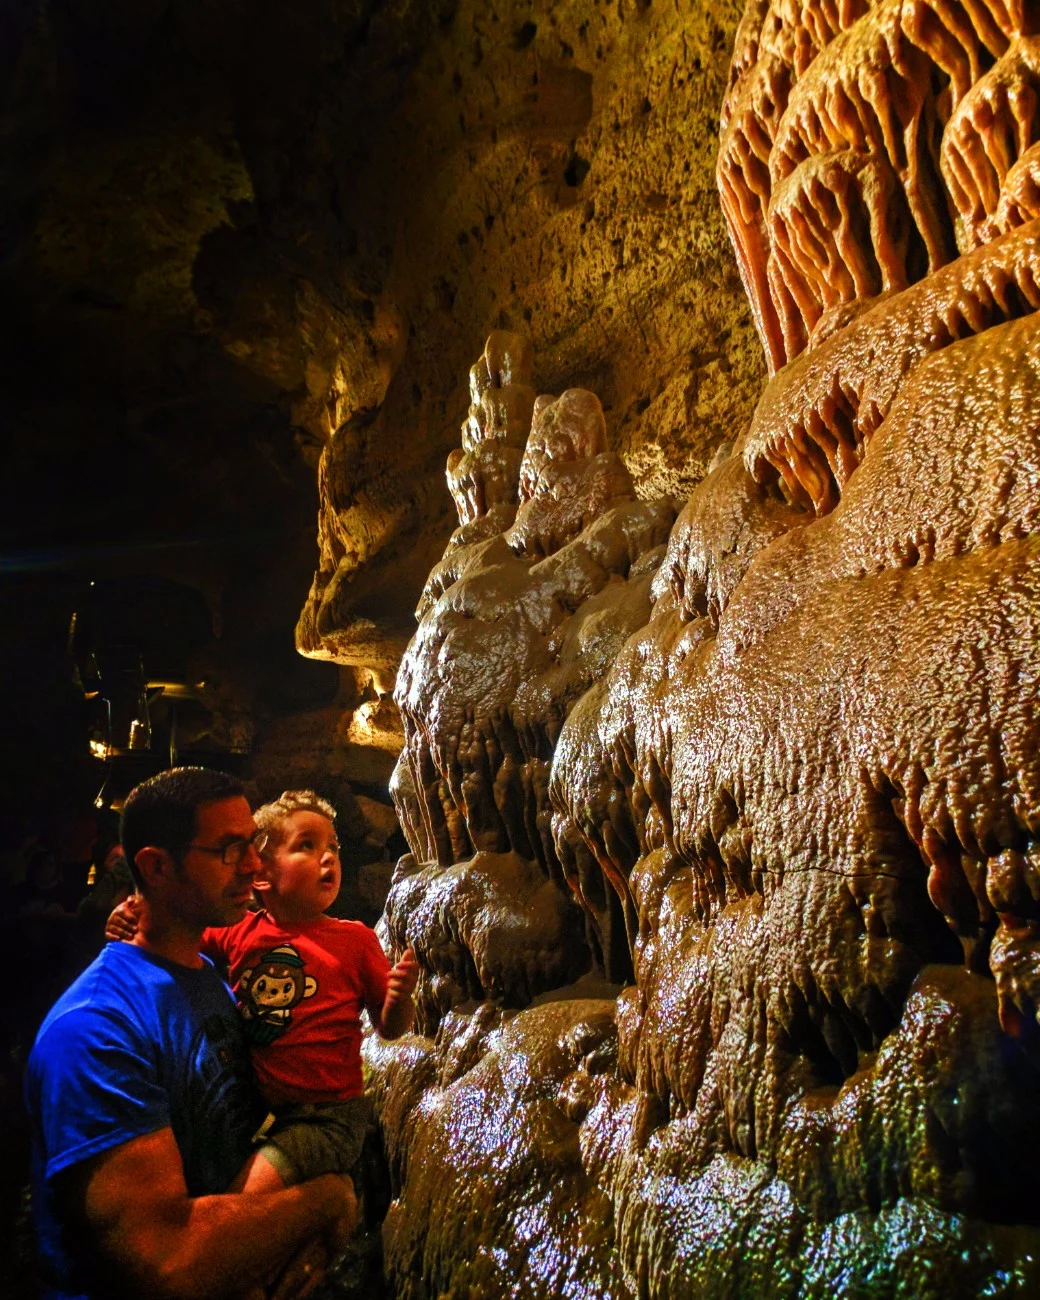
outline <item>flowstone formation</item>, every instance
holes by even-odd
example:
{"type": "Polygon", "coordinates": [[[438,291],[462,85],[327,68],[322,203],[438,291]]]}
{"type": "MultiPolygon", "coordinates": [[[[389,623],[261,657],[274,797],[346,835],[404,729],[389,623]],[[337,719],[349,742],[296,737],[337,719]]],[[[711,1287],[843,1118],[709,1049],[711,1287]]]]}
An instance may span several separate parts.
{"type": "Polygon", "coordinates": [[[1040,840],[1040,536],[1040,104],[1040,7],[932,0],[826,4],[752,0],[737,35],[717,169],[724,210],[772,374],[750,426],[728,442],[676,518],[671,502],[642,500],[607,445],[597,399],[579,390],[535,399],[525,340],[494,334],[471,376],[472,411],[447,472],[461,523],[428,583],[396,689],[407,736],[394,794],[410,846],[387,904],[389,936],[419,954],[422,1037],[369,1052],[399,1194],[386,1225],[388,1268],[401,1296],[1022,1296],[1040,1293],[1040,840]]]}
{"type": "Polygon", "coordinates": [[[604,679],[625,642],[649,618],[653,580],[676,512],[671,501],[639,502],[630,474],[606,445],[605,418],[595,395],[579,390],[537,399],[530,385],[531,347],[520,335],[494,333],[470,377],[472,404],[460,448],[448,458],[448,481],[461,520],[441,562],[432,571],[419,605],[420,625],[399,670],[396,697],[404,720],[406,743],[393,785],[395,800],[416,861],[416,872],[399,882],[387,906],[391,934],[414,946],[426,971],[419,998],[426,1028],[463,998],[502,997],[513,1007],[579,976],[594,963],[610,978],[630,973],[624,916],[597,863],[584,845],[554,839],[548,791],[552,758],[569,711],[595,683],[604,679]]]}

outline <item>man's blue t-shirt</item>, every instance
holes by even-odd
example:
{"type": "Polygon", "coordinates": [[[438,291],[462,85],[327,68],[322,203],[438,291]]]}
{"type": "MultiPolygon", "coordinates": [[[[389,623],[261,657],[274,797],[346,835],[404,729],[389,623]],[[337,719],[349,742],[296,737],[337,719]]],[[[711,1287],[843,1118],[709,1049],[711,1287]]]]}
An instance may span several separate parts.
{"type": "Polygon", "coordinates": [[[91,1292],[86,1261],[74,1257],[55,1200],[54,1181],[58,1174],[109,1149],[170,1126],[180,1151],[190,1196],[224,1192],[249,1155],[250,1140],[264,1113],[256,1093],[239,1017],[229,990],[208,962],[199,970],[169,962],[127,943],[111,943],[57,1002],[43,1023],[29,1059],[25,1096],[33,1124],[33,1212],[48,1295],[75,1298],[91,1292]]]}

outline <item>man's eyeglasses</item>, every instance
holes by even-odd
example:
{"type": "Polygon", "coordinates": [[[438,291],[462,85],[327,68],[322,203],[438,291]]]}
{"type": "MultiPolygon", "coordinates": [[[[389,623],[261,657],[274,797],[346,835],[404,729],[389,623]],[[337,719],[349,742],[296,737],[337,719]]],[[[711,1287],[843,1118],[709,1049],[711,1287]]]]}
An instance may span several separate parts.
{"type": "Polygon", "coordinates": [[[267,837],[265,830],[257,830],[249,839],[236,839],[220,847],[207,846],[194,843],[189,843],[185,848],[191,848],[220,857],[224,865],[235,867],[241,863],[251,848],[255,849],[257,853],[261,852],[267,837]]]}

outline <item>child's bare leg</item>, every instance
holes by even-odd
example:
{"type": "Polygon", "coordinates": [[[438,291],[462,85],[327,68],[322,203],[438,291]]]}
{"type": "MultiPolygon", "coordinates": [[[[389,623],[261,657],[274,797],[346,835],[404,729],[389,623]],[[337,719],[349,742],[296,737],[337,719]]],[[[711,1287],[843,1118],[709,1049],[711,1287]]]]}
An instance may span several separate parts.
{"type": "Polygon", "coordinates": [[[233,1193],[238,1192],[257,1193],[279,1191],[290,1185],[293,1181],[281,1172],[274,1161],[264,1153],[272,1148],[261,1148],[251,1155],[228,1190],[233,1193]]]}
{"type": "Polygon", "coordinates": [[[327,1235],[330,1251],[333,1256],[341,1254],[348,1246],[357,1226],[359,1216],[357,1196],[354,1182],[350,1174],[338,1174],[348,1196],[349,1210],[333,1227],[327,1235]]]}
{"type": "MultiPolygon", "coordinates": [[[[229,1188],[230,1193],[262,1193],[282,1190],[287,1184],[273,1164],[263,1155],[261,1150],[257,1150],[250,1156],[229,1188]]],[[[290,1270],[292,1264],[301,1254],[315,1246],[323,1248],[322,1240],[318,1239],[304,1244],[290,1264],[283,1265],[281,1270],[276,1270],[262,1283],[250,1288],[241,1295],[237,1300],[271,1300],[274,1287],[290,1270]]],[[[313,1271],[320,1277],[319,1268],[325,1267],[315,1258],[313,1271]]],[[[301,1281],[309,1281],[309,1275],[305,1274],[301,1281]]]]}
{"type": "Polygon", "coordinates": [[[315,1238],[304,1244],[288,1263],[283,1271],[270,1285],[264,1300],[302,1300],[321,1280],[333,1257],[323,1238],[315,1238]]]}

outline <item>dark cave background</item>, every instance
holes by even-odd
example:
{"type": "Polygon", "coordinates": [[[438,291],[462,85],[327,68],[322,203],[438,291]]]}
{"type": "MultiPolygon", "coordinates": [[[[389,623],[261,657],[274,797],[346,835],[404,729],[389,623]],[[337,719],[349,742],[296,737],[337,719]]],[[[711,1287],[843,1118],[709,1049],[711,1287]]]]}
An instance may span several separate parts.
{"type": "MultiPolygon", "coordinates": [[[[33,844],[53,848],[72,894],[85,888],[90,856],[115,833],[110,805],[138,780],[168,764],[173,713],[178,758],[236,770],[265,798],[279,779],[256,761],[271,728],[287,718],[328,720],[357,700],[357,676],[296,654],[292,633],[315,567],[316,472],[322,430],[305,374],[318,316],[332,348],[367,330],[385,250],[366,246],[351,223],[347,185],[360,142],[353,123],[364,102],[353,65],[361,53],[391,98],[413,42],[438,18],[436,5],[397,6],[380,36],[377,3],[311,6],[184,0],[8,0],[0,10],[0,258],[3,466],[0,476],[0,726],[0,895],[5,943],[18,952],[35,941],[4,901],[13,894],[33,844]],[[135,677],[195,689],[195,698],[173,702],[152,691],[152,746],[102,764],[87,749],[97,707],[87,696],[133,692],[135,677]],[[301,319],[299,285],[313,286],[311,319],[301,319]]],[[[38,1015],[85,951],[22,1008],[2,1017],[0,1227],[13,1230],[26,1174],[27,1140],[20,1102],[21,1068],[38,1015]]],[[[379,765],[325,776],[320,754],[296,762],[292,784],[308,778],[358,822],[352,790],[389,802],[379,765]]],[[[9,1286],[32,1295],[32,1279],[22,1252],[0,1251],[9,1286]]],[[[359,823],[355,867],[394,856],[396,841],[365,848],[359,823]]],[[[26,957],[40,982],[40,948],[26,957]]],[[[355,896],[345,905],[374,921],[355,896]]]]}

